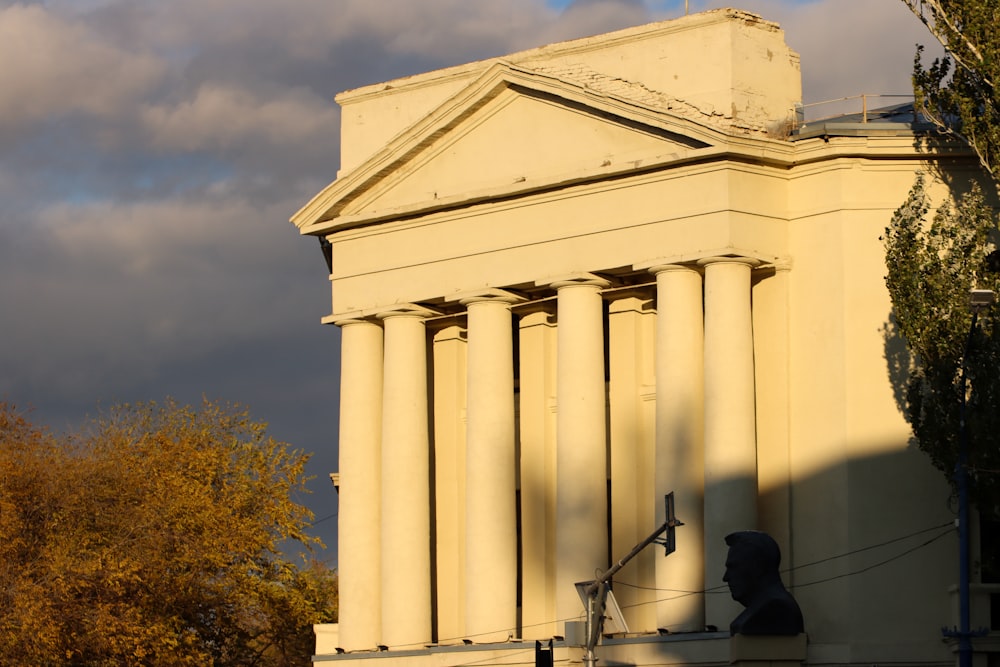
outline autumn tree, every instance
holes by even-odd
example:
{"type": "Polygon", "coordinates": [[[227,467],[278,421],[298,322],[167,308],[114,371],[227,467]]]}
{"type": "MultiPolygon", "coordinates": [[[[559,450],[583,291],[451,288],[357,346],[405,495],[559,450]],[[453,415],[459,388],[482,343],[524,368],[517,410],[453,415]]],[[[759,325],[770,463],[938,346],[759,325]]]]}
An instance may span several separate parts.
{"type": "Polygon", "coordinates": [[[313,650],[311,624],[332,620],[336,613],[336,579],[324,567],[285,554],[306,553],[317,541],[306,532],[312,514],[295,499],[304,492],[306,455],[274,440],[242,410],[205,401],[198,409],[169,403],[120,406],[110,410],[73,435],[59,436],[33,425],[11,405],[0,404],[0,584],[0,664],[147,665],[307,665],[313,650]]]}
{"type": "Polygon", "coordinates": [[[997,96],[996,84],[1000,78],[1000,33],[996,30],[1000,22],[1000,0],[902,0],[924,24],[945,49],[945,56],[934,60],[926,69],[921,62],[922,49],[918,47],[915,59],[913,80],[918,109],[944,132],[960,139],[975,151],[983,167],[995,181],[999,177],[997,161],[1000,156],[1000,100],[997,96]]]}

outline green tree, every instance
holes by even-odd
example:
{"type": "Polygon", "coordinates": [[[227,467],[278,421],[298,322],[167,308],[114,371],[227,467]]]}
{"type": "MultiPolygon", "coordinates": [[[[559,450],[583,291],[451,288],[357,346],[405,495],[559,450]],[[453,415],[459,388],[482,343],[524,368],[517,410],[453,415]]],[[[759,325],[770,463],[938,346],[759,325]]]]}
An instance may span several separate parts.
{"type": "Polygon", "coordinates": [[[905,390],[906,414],[921,449],[928,454],[935,465],[951,478],[959,457],[961,393],[966,390],[970,442],[968,463],[970,496],[984,513],[996,515],[1000,506],[1000,383],[1000,336],[993,336],[998,327],[995,317],[980,317],[974,337],[969,338],[972,315],[969,308],[970,289],[991,289],[1000,292],[1000,278],[990,268],[995,217],[977,184],[955,203],[945,202],[928,221],[930,206],[923,176],[919,176],[905,203],[896,211],[883,237],[886,249],[887,269],[886,283],[892,300],[895,326],[906,341],[910,356],[903,371],[909,374],[905,390]],[[961,379],[964,356],[966,383],[961,379]]]}
{"type": "Polygon", "coordinates": [[[1000,77],[1000,33],[996,30],[1000,22],[1000,0],[902,0],[946,49],[944,57],[934,60],[929,68],[924,68],[921,61],[922,48],[918,47],[915,59],[913,78],[917,107],[942,130],[959,138],[976,152],[982,165],[993,178],[997,180],[997,161],[1000,156],[1000,103],[995,85],[1000,77]]]}
{"type": "Polygon", "coordinates": [[[294,498],[304,492],[306,455],[268,437],[264,425],[252,421],[245,411],[206,401],[197,409],[170,402],[118,406],[87,425],[81,432],[63,437],[34,426],[10,404],[0,404],[0,558],[5,566],[0,572],[0,664],[145,665],[307,665],[313,650],[311,624],[332,620],[336,613],[336,579],[332,572],[304,560],[300,565],[284,554],[297,545],[306,554],[318,541],[305,532],[312,514],[294,498]]]}
{"type": "MultiPolygon", "coordinates": [[[[969,387],[967,412],[970,435],[970,484],[972,497],[983,513],[997,515],[1000,502],[998,446],[1000,435],[994,414],[1000,389],[995,373],[999,341],[993,340],[994,317],[981,318],[976,338],[968,340],[969,319],[968,292],[974,288],[998,290],[994,266],[987,266],[997,219],[976,184],[966,196],[956,194],[970,185],[942,175],[953,188],[952,201],[943,206],[928,224],[929,205],[922,178],[918,179],[906,203],[896,212],[886,236],[888,284],[896,323],[914,360],[906,395],[907,415],[921,448],[951,477],[957,459],[963,354],[968,346],[966,375],[969,387]]],[[[944,133],[974,151],[993,188],[1000,182],[1000,106],[995,85],[1000,75],[1000,0],[902,0],[944,48],[946,54],[925,67],[919,45],[914,60],[913,81],[916,107],[944,133]]]]}

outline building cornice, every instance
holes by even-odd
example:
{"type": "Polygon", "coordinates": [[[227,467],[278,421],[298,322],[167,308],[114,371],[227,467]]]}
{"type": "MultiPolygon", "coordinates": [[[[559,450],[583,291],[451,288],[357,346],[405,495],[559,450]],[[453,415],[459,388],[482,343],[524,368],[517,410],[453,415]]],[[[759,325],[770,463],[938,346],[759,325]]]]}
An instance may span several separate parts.
{"type": "Polygon", "coordinates": [[[933,161],[945,159],[975,160],[974,154],[966,148],[954,145],[946,150],[931,148],[922,151],[916,137],[911,134],[835,137],[815,137],[794,142],[739,136],[719,136],[723,144],[696,149],[682,149],[659,155],[649,155],[630,161],[620,161],[604,166],[579,169],[573,172],[526,179],[517,182],[465,192],[459,195],[424,201],[357,215],[342,215],[301,226],[300,233],[307,235],[322,235],[392,221],[411,219],[482,204],[535,196],[581,187],[700,165],[760,165],[783,170],[814,167],[844,159],[933,161]]]}

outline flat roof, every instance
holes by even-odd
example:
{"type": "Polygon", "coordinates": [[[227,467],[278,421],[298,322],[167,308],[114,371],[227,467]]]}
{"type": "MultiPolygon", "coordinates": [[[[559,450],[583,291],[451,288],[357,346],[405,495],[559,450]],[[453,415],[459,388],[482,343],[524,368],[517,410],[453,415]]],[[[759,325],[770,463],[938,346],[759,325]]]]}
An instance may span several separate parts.
{"type": "Polygon", "coordinates": [[[912,101],[860,112],[849,113],[808,121],[801,121],[789,138],[793,141],[803,139],[826,136],[885,136],[920,133],[933,130],[936,126],[916,110],[912,101]]]}

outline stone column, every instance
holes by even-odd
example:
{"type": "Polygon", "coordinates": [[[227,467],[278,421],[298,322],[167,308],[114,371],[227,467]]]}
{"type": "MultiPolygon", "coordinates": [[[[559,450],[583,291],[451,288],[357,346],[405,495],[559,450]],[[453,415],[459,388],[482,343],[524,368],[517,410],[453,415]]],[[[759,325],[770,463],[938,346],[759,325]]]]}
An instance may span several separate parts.
{"type": "Polygon", "coordinates": [[[522,633],[524,639],[544,639],[563,632],[562,623],[556,624],[555,591],[556,459],[557,328],[554,302],[542,302],[520,312],[519,377],[520,472],[522,575],[522,633]]]}
{"type": "Polygon", "coordinates": [[[374,649],[380,642],[381,620],[379,610],[381,583],[380,579],[381,433],[383,355],[383,330],[377,323],[359,319],[337,321],[341,329],[341,375],[339,435],[339,473],[338,562],[339,594],[339,645],[347,650],[374,649]]]}
{"type": "MultiPolygon", "coordinates": [[[[614,560],[627,554],[656,527],[657,508],[663,503],[656,502],[655,473],[655,347],[656,315],[653,289],[642,288],[617,290],[605,295],[608,312],[608,403],[611,547],[609,552],[614,560]]],[[[657,627],[656,600],[665,596],[656,590],[656,563],[664,558],[661,549],[651,547],[641,550],[615,577],[616,586],[614,595],[632,632],[652,631],[657,627]]],[[[613,629],[609,622],[605,630],[613,629]]]]}
{"type": "Polygon", "coordinates": [[[385,339],[381,455],[382,459],[382,514],[381,518],[382,560],[382,643],[392,648],[419,647],[432,640],[431,595],[430,494],[427,370],[427,341],[424,317],[433,313],[411,305],[382,314],[385,339]]]}
{"type": "MultiPolygon", "coordinates": [[[[724,539],[730,532],[757,528],[756,433],[753,346],[750,288],[751,269],[759,262],[750,258],[736,257],[716,257],[701,260],[705,273],[705,392],[705,423],[704,442],[706,590],[722,586],[727,550],[724,539]]],[[[725,629],[741,610],[740,605],[723,593],[706,596],[706,623],[725,629]]]]}
{"type": "Polygon", "coordinates": [[[665,521],[664,494],[674,491],[676,517],[685,524],[676,529],[677,551],[669,557],[656,559],[656,588],[670,592],[658,596],[665,599],[657,604],[657,626],[675,632],[702,631],[705,625],[704,608],[705,559],[703,526],[704,472],[703,413],[704,361],[702,279],[700,272],[690,266],[672,264],[655,266],[650,269],[657,279],[656,386],[656,526],[665,521]]]}
{"type": "Polygon", "coordinates": [[[434,582],[435,626],[438,638],[465,637],[465,609],[466,441],[467,403],[466,399],[467,357],[466,322],[453,322],[434,327],[432,359],[433,426],[432,431],[433,453],[433,551],[436,576],[434,582]]]}
{"type": "MultiPolygon", "coordinates": [[[[774,538],[783,554],[791,554],[791,471],[788,408],[790,404],[789,369],[790,348],[789,343],[789,310],[790,264],[781,262],[765,273],[766,277],[754,283],[752,291],[753,306],[754,352],[758,449],[758,529],[765,531],[774,538]]],[[[785,585],[795,585],[794,572],[785,574],[785,585]]]]}
{"type": "Polygon", "coordinates": [[[556,557],[556,616],[560,619],[577,617],[583,611],[574,583],[594,579],[595,571],[606,569],[608,564],[607,507],[606,397],[604,369],[603,306],[600,290],[609,283],[595,275],[585,274],[552,283],[557,290],[557,412],[556,557]]]}
{"type": "Polygon", "coordinates": [[[514,386],[511,303],[520,300],[515,295],[497,290],[491,290],[461,299],[467,307],[468,318],[466,472],[466,636],[478,642],[505,641],[517,632],[517,553],[514,386]]]}

